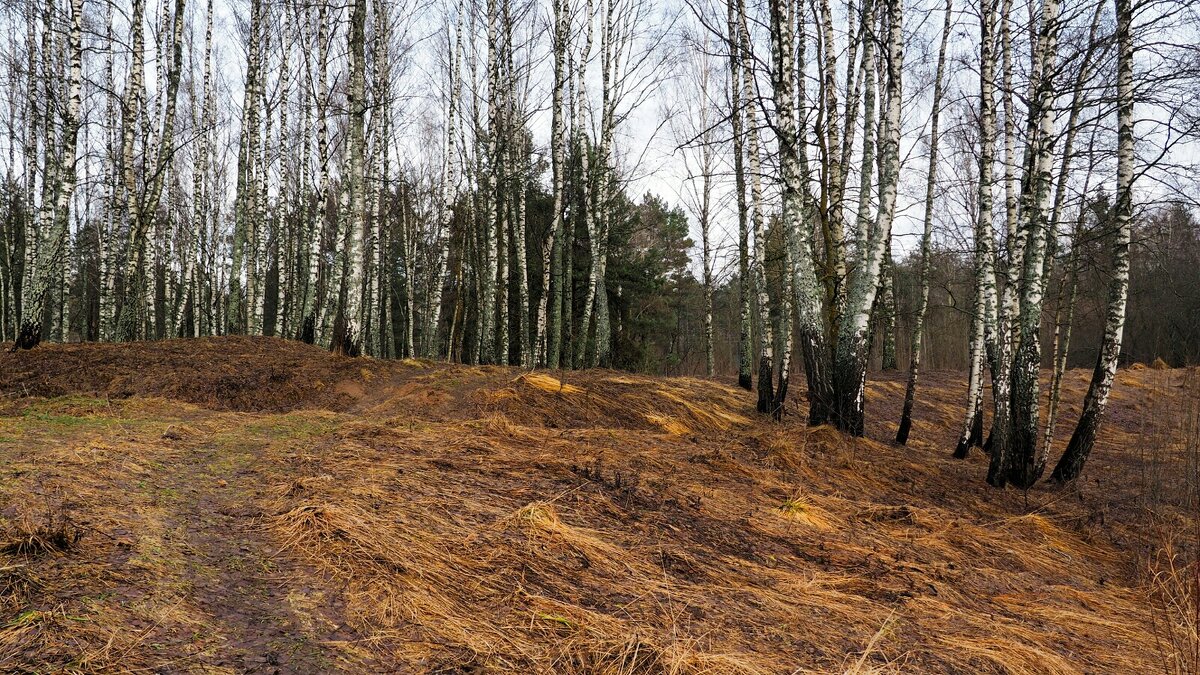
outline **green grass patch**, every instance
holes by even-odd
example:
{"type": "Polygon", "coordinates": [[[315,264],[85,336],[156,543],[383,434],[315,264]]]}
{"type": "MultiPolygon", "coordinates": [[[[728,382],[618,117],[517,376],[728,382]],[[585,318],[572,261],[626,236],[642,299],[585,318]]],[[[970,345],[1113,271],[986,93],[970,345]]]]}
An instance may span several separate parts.
{"type": "MultiPolygon", "coordinates": [[[[116,416],[110,403],[104,399],[75,395],[69,395],[36,402],[30,405],[22,411],[19,418],[14,418],[17,427],[24,431],[38,429],[49,431],[67,431],[77,429],[107,428],[116,424],[128,424],[134,421],[116,416]]],[[[5,440],[13,441],[17,438],[5,436],[5,440]]]]}
{"type": "Polygon", "coordinates": [[[317,411],[307,410],[263,417],[252,421],[241,427],[240,432],[245,434],[275,438],[282,436],[290,438],[305,438],[322,435],[332,432],[338,425],[338,421],[333,416],[317,411]]]}

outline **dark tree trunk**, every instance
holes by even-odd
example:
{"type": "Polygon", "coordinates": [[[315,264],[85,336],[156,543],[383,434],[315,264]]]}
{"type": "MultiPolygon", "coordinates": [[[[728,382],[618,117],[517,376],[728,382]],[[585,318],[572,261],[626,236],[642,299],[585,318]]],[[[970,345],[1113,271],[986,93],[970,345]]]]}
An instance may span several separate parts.
{"type": "Polygon", "coordinates": [[[19,349],[32,349],[40,343],[42,335],[42,329],[43,325],[41,321],[36,319],[32,320],[26,319],[22,323],[14,344],[10,349],[10,352],[15,352],[19,349]]]}
{"type": "Polygon", "coordinates": [[[801,346],[804,359],[806,380],[808,387],[808,401],[809,405],[808,426],[815,426],[829,423],[833,418],[833,409],[834,393],[832,387],[833,380],[829,373],[820,372],[829,362],[826,344],[819,333],[801,336],[801,346]]]}
{"type": "Polygon", "coordinates": [[[1098,357],[1092,377],[1092,381],[1085,399],[1084,407],[1066,450],[1053,471],[1049,481],[1059,484],[1065,484],[1074,480],[1080,475],[1096,439],[1105,407],[1097,394],[1097,386],[1104,381],[1105,375],[1104,353],[1098,357]]]}
{"type": "Polygon", "coordinates": [[[759,361],[758,376],[758,390],[757,411],[764,414],[770,412],[774,398],[773,385],[773,368],[772,359],[765,355],[760,357],[759,361]]]}
{"type": "Polygon", "coordinates": [[[909,383],[906,389],[906,393],[902,413],[895,440],[898,444],[902,445],[906,444],[910,434],[912,423],[912,412],[914,401],[917,376],[917,370],[911,370],[909,377],[909,383]]]}

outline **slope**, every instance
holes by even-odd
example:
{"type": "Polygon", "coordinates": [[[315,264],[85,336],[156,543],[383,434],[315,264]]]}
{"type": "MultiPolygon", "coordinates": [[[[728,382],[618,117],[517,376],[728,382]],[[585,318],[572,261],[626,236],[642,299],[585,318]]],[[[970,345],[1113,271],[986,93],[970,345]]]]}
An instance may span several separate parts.
{"type": "MultiPolygon", "coordinates": [[[[1166,480],[1149,519],[1142,476],[1155,467],[1169,476],[1186,458],[1164,435],[1154,458],[1141,451],[1158,433],[1144,420],[1182,405],[1184,371],[1125,372],[1119,381],[1113,418],[1084,484],[1070,491],[999,492],[982,487],[985,458],[949,459],[963,387],[953,372],[928,377],[910,448],[886,444],[904,383],[887,377],[871,384],[872,437],[852,441],[827,428],[805,429],[798,414],[777,425],[756,416],[749,395],[703,379],[644,377],[606,371],[564,373],[345,358],[277,338],[217,338],[125,345],[48,345],[0,361],[0,669],[21,671],[316,672],[774,673],[819,672],[1067,673],[1152,671],[1161,667],[1163,631],[1139,561],[1187,517],[1166,480]]],[[[1065,401],[1081,400],[1086,374],[1070,373],[1065,401]]]]}

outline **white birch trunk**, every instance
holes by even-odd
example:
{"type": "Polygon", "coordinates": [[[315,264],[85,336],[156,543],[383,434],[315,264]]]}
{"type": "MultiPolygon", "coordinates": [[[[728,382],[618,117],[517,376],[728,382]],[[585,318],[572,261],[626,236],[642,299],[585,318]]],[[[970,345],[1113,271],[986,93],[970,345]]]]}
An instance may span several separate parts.
{"type": "Polygon", "coordinates": [[[324,342],[320,327],[321,302],[324,298],[324,285],[329,285],[327,279],[330,273],[322,268],[322,246],[330,199],[330,190],[328,170],[329,157],[327,111],[328,85],[328,8],[323,1],[317,4],[317,68],[316,107],[317,112],[316,129],[318,151],[317,162],[316,209],[308,221],[309,230],[307,275],[299,336],[301,340],[311,344],[324,342]]]}
{"type": "Polygon", "coordinates": [[[1039,380],[1041,361],[1040,329],[1044,291],[1043,267],[1051,202],[1051,182],[1055,120],[1053,78],[1061,4],[1059,0],[1046,0],[1043,6],[1038,48],[1042,57],[1036,92],[1029,114],[1037,120],[1035,151],[1029,165],[1033,172],[1025,181],[1029,189],[1026,213],[1022,213],[1025,236],[1020,293],[1020,343],[1012,358],[1012,424],[1011,447],[992,450],[1008,468],[1007,477],[1016,487],[1027,488],[1039,479],[1044,471],[1045,459],[1039,452],[1039,380]]]}
{"type": "Polygon", "coordinates": [[[832,402],[825,344],[821,303],[821,287],[816,275],[812,248],[806,233],[812,229],[803,222],[805,183],[803,137],[797,131],[795,87],[797,74],[793,51],[793,19],[789,4],[783,0],[771,0],[771,27],[775,66],[773,87],[777,113],[776,128],[783,187],[783,220],[788,260],[780,329],[783,347],[780,362],[780,382],[773,399],[772,410],[777,419],[781,415],[783,403],[786,398],[791,356],[791,299],[795,296],[798,321],[798,334],[805,362],[809,404],[809,424],[825,423],[832,402]]]}
{"type": "Polygon", "coordinates": [[[750,52],[750,40],[746,20],[744,1],[738,0],[738,26],[741,51],[740,55],[742,96],[748,103],[745,108],[746,116],[750,186],[751,217],[754,241],[753,268],[759,337],[758,344],[758,365],[757,410],[761,413],[770,412],[774,399],[774,357],[775,337],[770,314],[770,301],[767,287],[766,264],[766,252],[767,240],[764,211],[764,203],[756,105],[752,102],[756,97],[753,74],[753,63],[750,52]]]}
{"type": "MultiPolygon", "coordinates": [[[[117,141],[115,96],[109,95],[106,102],[105,121],[105,134],[109,148],[105,154],[105,220],[99,243],[99,336],[102,341],[113,340],[116,319],[114,312],[115,281],[113,240],[116,236],[119,182],[117,154],[119,147],[117,141]]],[[[116,85],[113,54],[110,50],[105,59],[106,84],[115,92],[116,85]]],[[[113,27],[113,4],[109,2],[106,6],[106,39],[111,44],[114,38],[113,27]]]]}
{"type": "Polygon", "coordinates": [[[881,144],[880,204],[866,247],[860,254],[859,265],[848,292],[846,310],[840,325],[834,370],[838,408],[834,422],[842,429],[854,435],[863,434],[866,366],[871,311],[879,286],[881,267],[888,252],[895,209],[899,176],[899,152],[902,94],[902,70],[904,53],[901,0],[890,0],[886,3],[888,26],[887,78],[886,85],[887,97],[881,144]]]}
{"type": "Polygon", "coordinates": [[[516,200],[512,234],[515,246],[514,258],[516,263],[516,270],[518,289],[518,314],[519,344],[517,354],[517,363],[524,367],[531,367],[534,351],[531,347],[529,293],[526,235],[527,218],[526,205],[527,160],[519,149],[516,157],[517,173],[515,195],[516,200]]]}
{"type": "Polygon", "coordinates": [[[551,157],[553,213],[550,227],[542,246],[542,289],[537,312],[535,345],[537,352],[535,362],[539,365],[552,368],[558,367],[561,324],[561,307],[557,302],[552,311],[550,307],[551,285],[555,284],[560,287],[564,282],[560,273],[558,278],[552,278],[552,268],[556,261],[552,259],[556,243],[561,241],[563,225],[565,154],[564,122],[563,117],[564,91],[567,76],[566,55],[569,39],[569,6],[567,0],[553,0],[553,18],[555,27],[553,37],[554,68],[551,110],[551,157]],[[550,313],[558,320],[550,320],[550,313]]]}
{"type": "Polygon", "coordinates": [[[837,53],[834,35],[834,24],[829,0],[820,0],[819,6],[822,35],[822,58],[820,62],[821,96],[824,102],[824,113],[821,122],[825,127],[823,172],[824,200],[821,228],[825,250],[824,268],[822,272],[830,324],[836,333],[846,301],[847,269],[844,250],[843,175],[838,104],[837,69],[837,53]]]}
{"type": "MultiPolygon", "coordinates": [[[[1015,320],[1018,310],[1018,289],[1024,249],[1024,232],[1018,227],[1019,211],[1019,200],[1016,173],[1016,128],[1014,97],[1013,48],[1011,35],[1013,0],[1004,0],[1000,21],[1001,30],[1002,72],[1001,102],[1003,106],[1005,229],[1008,253],[1004,282],[1000,290],[1000,303],[997,314],[997,332],[1005,338],[997,344],[996,359],[992,365],[992,369],[1009,370],[1017,339],[1015,320]]],[[[1032,135],[1029,140],[1032,145],[1032,135]]]]}
{"type": "Polygon", "coordinates": [[[454,206],[458,198],[458,157],[456,145],[460,112],[462,41],[464,12],[460,11],[457,19],[453,44],[448,66],[448,107],[440,200],[439,226],[436,236],[438,253],[435,259],[429,298],[425,334],[425,358],[436,358],[440,352],[438,336],[444,289],[448,281],[448,268],[451,251],[450,225],[454,216],[454,206]]]}
{"type": "Polygon", "coordinates": [[[500,164],[496,137],[500,131],[500,94],[498,44],[498,0],[487,0],[487,91],[488,117],[486,151],[487,168],[482,227],[482,257],[483,261],[478,336],[480,342],[479,359],[482,363],[494,363],[504,356],[497,354],[496,304],[498,265],[498,238],[494,230],[499,224],[497,198],[497,174],[500,164]]]}
{"type": "Polygon", "coordinates": [[[929,152],[920,258],[920,288],[911,338],[909,371],[902,413],[895,441],[902,445],[906,444],[911,428],[913,407],[921,363],[923,334],[930,289],[931,246],[933,215],[937,182],[937,171],[940,117],[944,84],[946,53],[952,26],[952,0],[946,0],[943,27],[935,74],[930,125],[929,152]]]}
{"type": "MultiPolygon", "coordinates": [[[[47,233],[47,244],[39,250],[33,277],[33,286],[26,295],[28,301],[17,337],[11,350],[34,348],[41,339],[43,315],[53,286],[60,276],[60,270],[69,236],[69,205],[75,188],[77,143],[80,121],[82,78],[82,44],[83,0],[71,0],[71,26],[68,42],[70,64],[67,85],[67,101],[62,117],[62,151],[52,190],[52,201],[43,203],[39,215],[42,231],[47,233]]],[[[45,126],[48,136],[54,132],[48,115],[45,126]]],[[[48,153],[45,160],[50,163],[52,159],[48,153]]]]}
{"type": "MultiPolygon", "coordinates": [[[[972,323],[974,328],[971,346],[971,366],[965,419],[955,456],[966,457],[982,412],[978,404],[982,396],[982,366],[985,355],[995,364],[997,302],[994,271],[995,257],[993,246],[994,236],[992,222],[996,124],[995,93],[996,0],[981,0],[980,49],[980,139],[977,208],[974,237],[975,296],[972,323]]],[[[1004,369],[992,369],[994,420],[1005,420],[1008,414],[1007,402],[999,384],[1006,377],[1004,369]]],[[[994,425],[1005,426],[1001,422],[995,421],[994,425]]]]}
{"type": "Polygon", "coordinates": [[[581,318],[574,339],[574,367],[582,369],[591,332],[590,327],[597,286],[597,268],[599,255],[595,219],[595,201],[593,191],[593,170],[590,165],[591,148],[582,127],[583,103],[586,97],[586,74],[593,38],[594,4],[588,0],[584,17],[586,23],[584,44],[576,65],[575,98],[575,143],[581,162],[581,178],[584,194],[583,203],[585,231],[588,237],[589,269],[581,318]]]}
{"type": "MultiPolygon", "coordinates": [[[[1048,285],[1053,274],[1059,234],[1059,225],[1066,198],[1071,164],[1074,157],[1074,145],[1079,128],[1078,121],[1082,112],[1085,85],[1093,70],[1093,59],[1098,43],[1096,39],[1104,7],[1104,3],[1097,3],[1093,16],[1083,59],[1077,71],[1058,174],[1048,226],[1048,250],[1043,268],[1043,283],[1048,285]]],[[[1066,286],[1070,286],[1065,335],[1065,343],[1069,343],[1070,327],[1073,318],[1077,280],[1077,227],[1071,234],[1069,271],[1059,284],[1055,306],[1054,328],[1051,348],[1052,364],[1051,386],[1047,394],[1047,412],[1040,452],[1044,462],[1049,455],[1052,446],[1066,355],[1065,351],[1062,318],[1066,286]]],[[[1088,195],[1091,173],[1090,167],[1086,173],[1081,194],[1088,195]]]]}
{"type": "Polygon", "coordinates": [[[346,158],[347,175],[344,181],[347,198],[343,206],[347,228],[346,255],[343,282],[344,304],[340,313],[340,330],[335,330],[333,350],[344,355],[356,356],[360,353],[364,340],[362,335],[365,282],[364,258],[365,216],[365,120],[366,110],[365,59],[365,38],[366,0],[355,0],[351,7],[347,46],[350,58],[350,71],[347,95],[349,113],[346,158]]]}
{"type": "Polygon", "coordinates": [[[267,197],[270,169],[271,120],[266,82],[269,65],[271,26],[269,2],[262,5],[261,33],[256,70],[258,77],[257,93],[260,99],[257,107],[263,121],[261,130],[255,124],[254,139],[259,155],[252,173],[252,198],[254,202],[251,232],[251,257],[247,268],[250,275],[248,287],[249,305],[249,332],[253,335],[264,335],[265,315],[266,275],[272,253],[268,248],[274,241],[270,229],[270,216],[267,197]]]}
{"type": "Polygon", "coordinates": [[[205,177],[208,171],[209,136],[214,121],[215,112],[212,106],[212,48],[213,0],[207,0],[203,82],[202,86],[203,106],[196,158],[193,168],[193,214],[189,233],[186,239],[181,257],[182,273],[182,282],[174,313],[174,324],[181,337],[185,327],[186,311],[191,306],[193,323],[193,336],[199,336],[198,305],[199,296],[194,285],[194,270],[199,263],[200,243],[204,225],[206,197],[205,177]]]}
{"type": "Polygon", "coordinates": [[[144,72],[144,0],[133,0],[130,20],[132,33],[131,47],[132,51],[131,68],[123,105],[122,130],[122,164],[124,201],[129,239],[126,252],[121,301],[115,332],[117,340],[135,340],[142,334],[141,295],[138,290],[141,284],[142,269],[135,257],[136,238],[135,234],[142,220],[142,210],[137,188],[134,160],[134,133],[141,115],[142,91],[144,72]]]}
{"type": "Polygon", "coordinates": [[[1066,451],[1052,473],[1051,480],[1057,483],[1067,483],[1078,478],[1089,455],[1101,423],[1118,365],[1122,342],[1129,282],[1129,253],[1131,238],[1135,152],[1133,63],[1134,51],[1132,28],[1134,10],[1131,0],[1114,0],[1117,25],[1116,34],[1118,56],[1117,75],[1117,120],[1118,140],[1116,200],[1116,231],[1113,237],[1113,273],[1110,283],[1105,329],[1096,364],[1081,415],[1066,451]]]}
{"type": "Polygon", "coordinates": [[[260,98],[257,93],[259,74],[257,70],[259,59],[262,7],[262,0],[251,0],[250,41],[248,48],[246,82],[241,123],[235,203],[235,229],[233,234],[229,288],[225,317],[226,329],[230,334],[245,334],[249,327],[249,306],[254,296],[245,292],[253,277],[254,253],[251,230],[256,227],[257,215],[254,211],[256,200],[253,178],[257,156],[256,138],[258,131],[257,109],[260,98]]]}
{"type": "Polygon", "coordinates": [[[738,369],[738,385],[748,391],[752,388],[752,347],[753,332],[751,323],[753,278],[751,269],[750,234],[750,222],[746,195],[745,156],[745,138],[741,67],[741,33],[736,0],[727,0],[727,21],[726,44],[729,58],[730,114],[738,230],[739,314],[738,369]]]}

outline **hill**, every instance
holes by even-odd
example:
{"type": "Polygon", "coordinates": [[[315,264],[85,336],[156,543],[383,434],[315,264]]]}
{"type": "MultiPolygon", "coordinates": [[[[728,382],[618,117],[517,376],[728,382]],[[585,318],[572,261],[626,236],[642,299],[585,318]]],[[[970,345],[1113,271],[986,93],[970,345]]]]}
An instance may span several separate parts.
{"type": "MultiPolygon", "coordinates": [[[[904,389],[899,375],[871,378],[867,438],[851,440],[828,428],[805,428],[798,413],[776,425],[759,417],[747,393],[711,381],[637,376],[609,371],[555,372],[336,357],[313,347],[272,338],[226,338],[115,345],[49,345],[0,357],[0,667],[11,671],[578,673],[777,673],[810,672],[1051,673],[1161,672],[1180,630],[1196,629],[1171,603],[1161,553],[1165,534],[1186,528],[1187,455],[1168,423],[1185,410],[1196,371],[1143,369],[1120,374],[1111,416],[1083,483],[1068,490],[998,491],[985,487],[986,458],[950,459],[965,386],[956,372],[925,377],[910,447],[890,445],[904,389]]],[[[1088,375],[1073,371],[1067,377],[1062,435],[1069,433],[1088,375]]]]}

